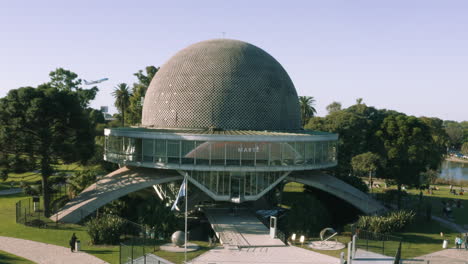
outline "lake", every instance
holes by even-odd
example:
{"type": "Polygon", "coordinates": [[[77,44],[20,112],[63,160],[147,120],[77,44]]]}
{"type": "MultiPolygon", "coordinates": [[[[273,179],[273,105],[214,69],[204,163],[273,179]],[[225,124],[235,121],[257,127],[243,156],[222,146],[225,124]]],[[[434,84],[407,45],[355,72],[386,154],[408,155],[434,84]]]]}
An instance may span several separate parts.
{"type": "Polygon", "coordinates": [[[457,180],[468,180],[468,163],[455,162],[449,161],[444,161],[442,164],[440,178],[450,179],[457,180]]]}

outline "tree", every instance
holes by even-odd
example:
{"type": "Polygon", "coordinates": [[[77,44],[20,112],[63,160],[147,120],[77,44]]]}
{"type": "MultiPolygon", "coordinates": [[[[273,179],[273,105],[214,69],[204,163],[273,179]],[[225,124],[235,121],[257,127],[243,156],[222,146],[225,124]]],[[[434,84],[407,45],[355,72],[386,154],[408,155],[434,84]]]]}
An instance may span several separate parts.
{"type": "Polygon", "coordinates": [[[464,142],[461,148],[461,150],[462,154],[467,155],[468,155],[468,142],[464,142]]]}
{"type": "Polygon", "coordinates": [[[127,110],[130,103],[129,101],[131,94],[129,90],[129,86],[128,85],[124,83],[119,83],[115,88],[112,94],[116,100],[114,104],[120,112],[121,116],[122,127],[126,126],[125,125],[125,113],[127,110]]]}
{"type": "Polygon", "coordinates": [[[93,127],[90,123],[79,99],[74,92],[63,89],[59,90],[47,83],[36,88],[28,87],[11,90],[6,96],[0,100],[0,143],[3,147],[2,151],[10,155],[15,153],[38,160],[34,165],[41,170],[44,212],[47,217],[50,213],[49,207],[50,189],[48,178],[53,174],[53,166],[58,163],[85,162],[93,155],[94,149],[93,127]]]}
{"type": "Polygon", "coordinates": [[[66,91],[73,92],[78,98],[82,107],[88,107],[90,101],[94,99],[99,89],[95,86],[89,89],[84,89],[80,87],[82,80],[78,78],[77,74],[68,70],[61,68],[57,68],[56,70],[49,73],[51,80],[48,84],[50,87],[58,89],[60,91],[66,91]]]}
{"type": "Polygon", "coordinates": [[[141,70],[134,74],[138,78],[138,82],[133,84],[132,95],[130,96],[126,122],[129,124],[133,125],[137,124],[141,122],[143,102],[146,92],[152,79],[159,69],[154,66],[147,66],[145,69],[145,73],[141,70]]]}
{"type": "Polygon", "coordinates": [[[436,169],[440,164],[435,162],[441,159],[442,153],[435,150],[432,146],[434,143],[430,132],[430,128],[419,119],[415,117],[401,114],[394,114],[385,118],[383,122],[380,130],[376,133],[377,137],[381,139],[385,156],[386,164],[384,172],[386,177],[396,180],[398,188],[398,207],[400,207],[401,195],[401,188],[403,184],[418,186],[421,184],[420,179],[420,174],[428,169],[436,169]]]}
{"type": "Polygon", "coordinates": [[[373,183],[372,179],[372,175],[377,169],[380,163],[380,159],[379,155],[376,154],[371,152],[367,152],[355,156],[352,158],[351,163],[354,172],[359,175],[365,175],[365,174],[369,175],[369,184],[371,192],[372,192],[372,187],[373,183]]]}
{"type": "Polygon", "coordinates": [[[313,117],[316,112],[316,110],[314,107],[315,100],[313,97],[307,96],[299,96],[300,109],[301,113],[302,127],[303,127],[308,123],[310,118],[313,117]]]}
{"type": "Polygon", "coordinates": [[[333,102],[326,107],[327,110],[329,114],[334,113],[332,112],[340,111],[342,106],[342,104],[338,102],[335,101],[333,102]]]}
{"type": "Polygon", "coordinates": [[[304,193],[301,200],[293,202],[290,209],[285,218],[286,218],[282,224],[285,224],[287,229],[291,233],[297,233],[304,234],[307,236],[311,235],[316,234],[322,229],[329,226],[331,219],[330,215],[325,205],[321,201],[307,193],[304,193]]]}
{"type": "Polygon", "coordinates": [[[451,147],[457,149],[459,149],[463,143],[464,131],[463,127],[458,123],[454,121],[446,121],[444,122],[445,128],[445,130],[449,138],[449,142],[451,147]]]}

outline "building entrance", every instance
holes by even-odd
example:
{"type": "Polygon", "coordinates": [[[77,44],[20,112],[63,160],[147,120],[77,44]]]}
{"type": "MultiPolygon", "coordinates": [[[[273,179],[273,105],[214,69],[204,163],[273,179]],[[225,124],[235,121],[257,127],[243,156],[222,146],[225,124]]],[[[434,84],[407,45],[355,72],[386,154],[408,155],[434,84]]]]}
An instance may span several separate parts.
{"type": "Polygon", "coordinates": [[[231,175],[231,188],[230,192],[231,198],[230,196],[231,201],[237,203],[241,203],[244,199],[244,178],[242,175],[238,175],[234,174],[236,175],[231,175]]]}

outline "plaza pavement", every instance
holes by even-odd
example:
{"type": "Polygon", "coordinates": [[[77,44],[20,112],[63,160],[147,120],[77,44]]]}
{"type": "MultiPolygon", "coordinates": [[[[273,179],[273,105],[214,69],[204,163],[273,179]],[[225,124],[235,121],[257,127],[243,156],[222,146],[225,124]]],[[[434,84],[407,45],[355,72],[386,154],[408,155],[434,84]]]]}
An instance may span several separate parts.
{"type": "Polygon", "coordinates": [[[69,248],[29,240],[0,236],[0,250],[19,256],[39,264],[85,264],[102,264],[107,262],[89,254],[82,252],[76,252],[72,253],[69,248]]]}
{"type": "Polygon", "coordinates": [[[287,264],[291,263],[298,264],[304,264],[308,263],[319,264],[340,264],[340,259],[293,246],[284,246],[282,247],[256,247],[236,249],[232,249],[220,247],[217,247],[194,259],[189,263],[196,264],[246,264],[287,264]]]}

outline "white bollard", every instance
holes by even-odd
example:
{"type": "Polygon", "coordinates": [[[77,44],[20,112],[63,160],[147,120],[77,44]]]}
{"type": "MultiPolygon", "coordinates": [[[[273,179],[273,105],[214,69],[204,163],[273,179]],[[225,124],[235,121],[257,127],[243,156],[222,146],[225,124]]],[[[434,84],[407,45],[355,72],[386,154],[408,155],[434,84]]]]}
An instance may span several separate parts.
{"type": "Polygon", "coordinates": [[[347,264],[351,264],[352,262],[352,257],[351,259],[352,253],[352,243],[351,240],[348,244],[348,253],[347,260],[347,264]]]}
{"type": "Polygon", "coordinates": [[[356,245],[357,235],[353,235],[352,240],[352,258],[354,258],[356,251],[356,245]]]}

